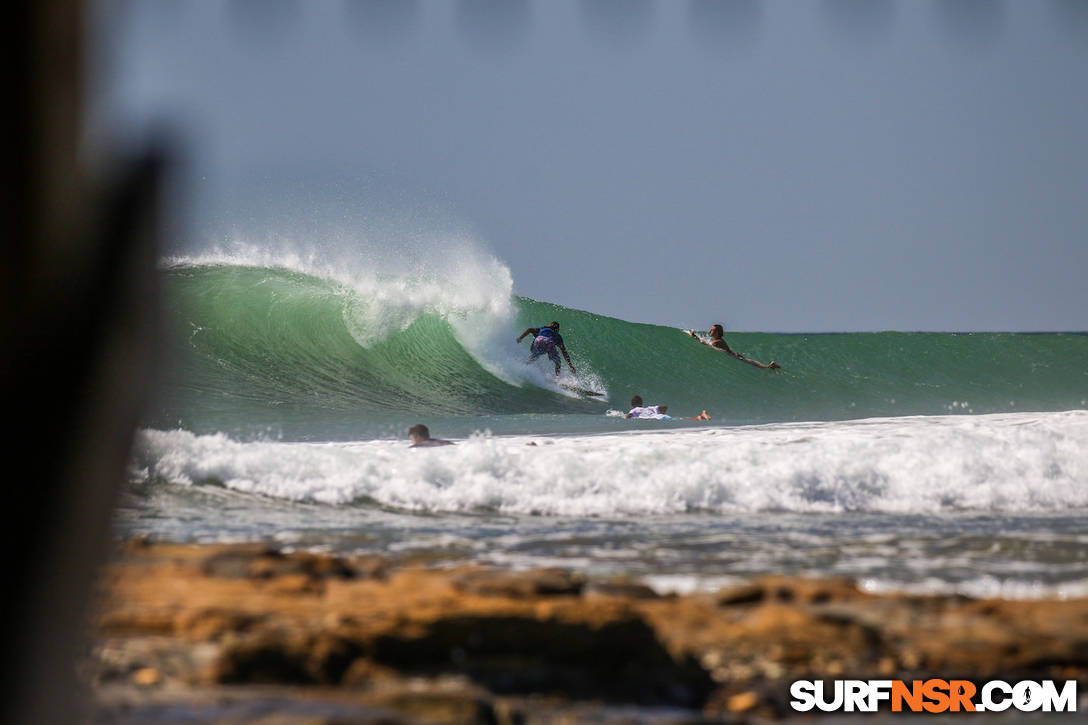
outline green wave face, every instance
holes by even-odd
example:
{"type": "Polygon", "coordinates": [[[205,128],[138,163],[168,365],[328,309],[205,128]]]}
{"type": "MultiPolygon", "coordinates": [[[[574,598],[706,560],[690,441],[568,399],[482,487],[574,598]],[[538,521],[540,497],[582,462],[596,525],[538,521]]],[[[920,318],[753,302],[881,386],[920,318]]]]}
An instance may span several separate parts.
{"type": "Polygon", "coordinates": [[[1026,334],[1006,333],[903,333],[899,332],[814,334],[726,333],[731,349],[757,361],[778,361],[783,367],[777,372],[747,365],[672,328],[632,323],[523,299],[522,318],[561,320],[568,346],[577,357],[588,358],[606,381],[618,405],[632,393],[640,393],[645,401],[675,404],[674,410],[687,416],[704,408],[737,422],[764,422],[972,412],[979,413],[1038,410],[1060,410],[1084,407],[1088,396],[1088,335],[1081,333],[1026,334]]]}
{"type": "Polygon", "coordinates": [[[369,339],[370,328],[389,326],[380,313],[381,300],[362,299],[357,292],[335,282],[288,270],[253,267],[212,266],[175,269],[166,272],[172,322],[172,361],[166,384],[174,402],[191,409],[243,409],[251,416],[263,410],[318,419],[341,412],[363,417],[402,412],[447,415],[520,412],[529,408],[557,412],[569,410],[572,401],[508,384],[489,372],[458,341],[448,320],[424,309],[388,334],[369,339]]]}
{"type": "Polygon", "coordinates": [[[286,269],[225,265],[179,266],[164,271],[171,320],[170,353],[161,396],[147,423],[155,427],[181,427],[199,432],[272,431],[295,437],[400,435],[405,420],[454,420],[453,428],[502,430],[509,418],[531,432],[547,422],[551,429],[610,430],[631,422],[605,416],[607,409],[625,409],[632,394],[640,394],[648,404],[667,403],[673,415],[693,415],[706,408],[717,422],[729,424],[933,414],[1082,409],[1088,400],[1088,335],[1077,333],[1034,334],[976,333],[725,334],[730,347],[753,359],[780,362],[782,371],[757,369],[701,344],[677,329],[631,322],[516,297],[508,316],[449,306],[392,304],[380,286],[366,293],[334,281],[286,269]],[[546,359],[526,367],[528,339],[517,346],[513,340],[526,327],[542,325],[556,319],[579,374],[576,384],[606,393],[603,399],[578,398],[555,388],[546,359]]]}

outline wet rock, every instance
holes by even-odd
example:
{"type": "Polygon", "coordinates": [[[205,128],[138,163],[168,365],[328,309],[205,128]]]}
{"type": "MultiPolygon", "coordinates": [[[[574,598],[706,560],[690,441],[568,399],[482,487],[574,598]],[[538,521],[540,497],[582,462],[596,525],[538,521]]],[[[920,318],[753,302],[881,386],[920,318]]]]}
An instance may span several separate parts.
{"type": "Polygon", "coordinates": [[[455,574],[451,579],[451,584],[461,593],[482,596],[525,598],[548,596],[577,596],[582,592],[585,580],[569,571],[555,568],[545,568],[521,572],[492,569],[475,569],[455,574]]]}
{"type": "Polygon", "coordinates": [[[330,685],[338,685],[353,663],[364,654],[359,643],[325,632],[310,636],[296,631],[269,627],[242,637],[230,638],[223,643],[218,658],[204,671],[203,680],[212,683],[237,684],[276,683],[330,685]]]}
{"type": "Polygon", "coordinates": [[[220,606],[183,611],[174,618],[172,628],[174,632],[196,640],[215,639],[227,633],[243,633],[249,631],[257,624],[265,620],[265,616],[220,606]]]}
{"type": "Polygon", "coordinates": [[[697,706],[714,686],[706,673],[694,660],[674,658],[659,642],[653,629],[637,614],[628,614],[600,624],[528,617],[464,616],[437,619],[416,635],[402,637],[387,635],[375,639],[370,656],[377,662],[407,672],[431,673],[452,670],[461,672],[496,693],[558,693],[569,698],[599,698],[612,701],[697,706]]]}
{"type": "Polygon", "coordinates": [[[159,684],[162,679],[161,673],[156,669],[152,667],[146,667],[135,671],[132,675],[132,679],[133,683],[143,686],[151,686],[159,684]]]}
{"type": "Polygon", "coordinates": [[[205,575],[215,577],[244,579],[256,576],[254,569],[259,561],[283,556],[279,551],[272,547],[262,544],[232,546],[215,552],[202,561],[202,570],[205,575]]]}
{"type": "Polygon", "coordinates": [[[766,592],[763,586],[759,585],[751,584],[726,589],[721,591],[717,597],[717,603],[722,606],[733,606],[757,604],[763,602],[766,598],[766,592]]]}
{"type": "Polygon", "coordinates": [[[83,669],[98,688],[130,688],[133,701],[204,685],[214,693],[268,685],[277,693],[337,692],[360,706],[370,703],[400,721],[512,722],[527,715],[533,723],[603,721],[602,708],[660,704],[679,709],[676,722],[697,722],[700,711],[720,720],[789,716],[783,709],[792,680],[845,677],[907,679],[937,677],[1088,680],[1088,599],[1028,601],[974,600],[962,597],[864,593],[849,581],[766,577],[718,593],[657,597],[626,580],[586,581],[580,575],[556,569],[516,572],[476,568],[443,569],[376,563],[368,570],[356,560],[311,554],[284,554],[265,547],[195,547],[149,544],[127,547],[102,576],[98,631],[102,642],[83,669]],[[433,703],[432,716],[403,709],[415,700],[433,703]]]}
{"type": "Polygon", "coordinates": [[[331,578],[349,579],[356,576],[357,571],[341,558],[333,556],[324,556],[305,552],[285,553],[265,545],[239,545],[213,554],[204,560],[202,568],[206,575],[216,577],[270,579],[294,575],[300,575],[312,580],[331,578]]]}
{"type": "Polygon", "coordinates": [[[726,709],[731,712],[741,713],[753,710],[760,704],[759,696],[754,691],[747,691],[729,696],[726,702],[726,709]]]}
{"type": "Polygon", "coordinates": [[[393,711],[412,722],[430,723],[454,725],[499,725],[500,721],[490,700],[485,693],[468,687],[452,691],[441,688],[426,689],[414,688],[384,693],[373,698],[376,704],[393,711]]]}
{"type": "Polygon", "coordinates": [[[656,591],[647,585],[622,579],[600,581],[592,580],[586,583],[583,589],[583,594],[588,597],[595,596],[617,597],[631,599],[655,599],[661,597],[656,591]]]}
{"type": "Polygon", "coordinates": [[[316,684],[317,680],[310,673],[308,648],[309,642],[287,632],[272,630],[265,630],[242,637],[231,638],[225,641],[218,657],[204,672],[202,679],[210,684],[316,684]]]}
{"type": "Polygon", "coordinates": [[[852,600],[868,596],[859,590],[855,582],[847,578],[836,577],[824,579],[801,579],[773,576],[759,578],[748,584],[725,589],[717,594],[717,603],[722,606],[740,606],[757,604],[767,602],[817,604],[852,600]]]}

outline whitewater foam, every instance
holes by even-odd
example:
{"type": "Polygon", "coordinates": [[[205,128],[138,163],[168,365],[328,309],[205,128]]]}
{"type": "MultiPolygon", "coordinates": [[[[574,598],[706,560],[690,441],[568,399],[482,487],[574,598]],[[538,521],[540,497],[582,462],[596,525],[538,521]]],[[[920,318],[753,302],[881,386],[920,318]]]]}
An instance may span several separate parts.
{"type": "Polygon", "coordinates": [[[792,424],[549,438],[473,436],[445,449],[411,450],[402,442],[380,441],[337,443],[240,442],[221,434],[200,436],[184,431],[143,430],[137,438],[133,479],[164,480],[180,484],[218,483],[234,490],[297,501],[344,505],[363,499],[410,511],[453,512],[485,511],[579,517],[745,511],[935,513],[965,511],[1000,512],[1061,511],[1088,507],[1088,411],[1058,413],[898,418],[832,423],[792,424]]]}

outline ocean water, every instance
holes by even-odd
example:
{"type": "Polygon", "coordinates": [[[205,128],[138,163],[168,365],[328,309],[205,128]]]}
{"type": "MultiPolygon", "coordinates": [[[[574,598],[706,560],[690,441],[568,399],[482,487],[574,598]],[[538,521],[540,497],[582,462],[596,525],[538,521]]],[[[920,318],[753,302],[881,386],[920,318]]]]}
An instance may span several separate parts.
{"type": "Polygon", "coordinates": [[[726,332],[730,346],[756,360],[780,362],[781,372],[746,366],[672,328],[627,321],[520,297],[502,260],[468,247],[409,261],[370,258],[337,264],[319,256],[236,247],[229,251],[165,260],[161,271],[169,315],[168,359],[161,391],[138,434],[116,528],[171,541],[270,541],[290,547],[414,556],[439,567],[468,560],[514,567],[556,565],[639,578],[662,590],[712,589],[764,573],[852,576],[871,590],[947,591],[1018,597],[1087,595],[1088,585],[1088,334],[932,333],[772,334],[726,332]],[[585,398],[558,385],[546,360],[526,365],[528,342],[514,343],[522,329],[558,320],[578,373],[565,371],[560,381],[603,393],[585,398]],[[681,417],[708,410],[710,422],[626,420],[621,415],[635,393],[681,417]],[[456,446],[409,449],[405,428],[420,421],[456,446]]]}

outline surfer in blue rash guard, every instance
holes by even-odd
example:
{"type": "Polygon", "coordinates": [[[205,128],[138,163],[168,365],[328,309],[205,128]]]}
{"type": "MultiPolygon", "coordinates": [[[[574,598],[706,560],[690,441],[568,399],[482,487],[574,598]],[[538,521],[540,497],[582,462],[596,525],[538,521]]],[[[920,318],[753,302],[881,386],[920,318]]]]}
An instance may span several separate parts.
{"type": "Polygon", "coordinates": [[[561,364],[557,348],[561,352],[573,375],[575,370],[564,344],[563,339],[559,332],[560,324],[554,321],[549,324],[540,328],[527,328],[515,341],[520,344],[523,338],[529,335],[534,336],[530,350],[530,355],[526,363],[532,362],[543,355],[547,355],[554,364],[556,377],[560,374],[561,364]]]}

